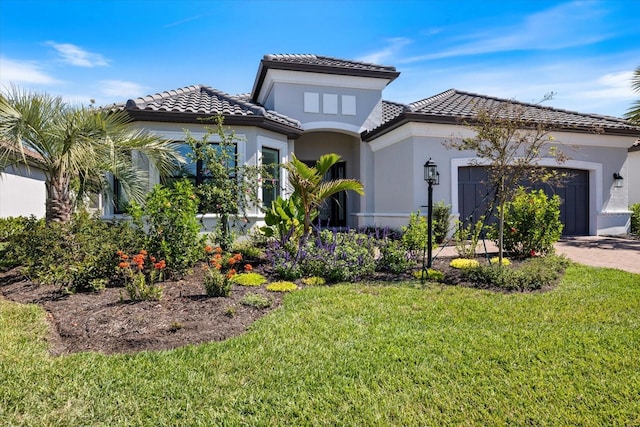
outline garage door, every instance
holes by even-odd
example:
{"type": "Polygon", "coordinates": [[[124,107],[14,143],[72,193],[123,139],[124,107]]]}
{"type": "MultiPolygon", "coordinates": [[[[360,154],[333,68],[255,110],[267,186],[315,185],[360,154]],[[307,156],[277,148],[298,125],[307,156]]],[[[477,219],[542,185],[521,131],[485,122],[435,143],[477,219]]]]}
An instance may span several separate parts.
{"type": "MultiPolygon", "coordinates": [[[[532,187],[536,189],[543,189],[547,195],[557,194],[561,199],[560,218],[564,226],[563,235],[589,235],[589,172],[585,170],[567,169],[560,169],[567,174],[567,178],[562,185],[554,186],[547,184],[537,184],[532,187]]],[[[479,217],[486,214],[488,204],[492,201],[493,195],[488,192],[487,181],[487,170],[483,167],[474,166],[458,168],[458,193],[461,218],[466,222],[477,221],[479,217]]],[[[528,183],[522,182],[524,186],[531,187],[528,183]]],[[[494,216],[490,222],[495,222],[494,216]]]]}

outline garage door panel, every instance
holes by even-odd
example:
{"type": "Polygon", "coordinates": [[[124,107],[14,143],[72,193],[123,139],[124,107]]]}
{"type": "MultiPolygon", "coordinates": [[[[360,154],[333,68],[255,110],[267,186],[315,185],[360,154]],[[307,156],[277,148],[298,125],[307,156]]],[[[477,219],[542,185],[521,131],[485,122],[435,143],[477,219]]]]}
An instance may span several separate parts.
{"type": "MultiPolygon", "coordinates": [[[[566,178],[561,185],[553,185],[546,183],[539,183],[533,186],[523,180],[522,185],[536,189],[543,189],[548,196],[556,194],[561,198],[560,215],[560,220],[564,224],[563,235],[589,235],[589,170],[558,169],[565,174],[566,178]]],[[[459,190],[459,202],[461,218],[465,223],[478,220],[481,215],[485,214],[488,199],[486,200],[488,176],[486,168],[477,166],[458,168],[459,190]]],[[[489,222],[496,222],[494,218],[489,222]]]]}

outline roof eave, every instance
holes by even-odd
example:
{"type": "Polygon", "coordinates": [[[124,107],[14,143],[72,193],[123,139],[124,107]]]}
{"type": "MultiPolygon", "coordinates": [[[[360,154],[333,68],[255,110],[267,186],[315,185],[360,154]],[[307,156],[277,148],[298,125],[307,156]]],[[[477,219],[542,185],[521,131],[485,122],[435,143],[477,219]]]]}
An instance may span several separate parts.
{"type": "MultiPolygon", "coordinates": [[[[209,124],[208,120],[216,115],[214,114],[188,113],[181,113],[161,111],[133,110],[126,110],[133,121],[146,121],[172,123],[209,124]]],[[[223,124],[233,126],[253,126],[272,131],[285,135],[290,139],[296,139],[303,134],[303,130],[281,123],[276,122],[263,116],[255,115],[249,116],[223,115],[223,124]]]]}
{"type": "MultiPolygon", "coordinates": [[[[361,135],[363,141],[368,142],[389,132],[409,122],[423,123],[446,124],[462,125],[464,121],[468,121],[470,125],[473,125],[473,117],[465,117],[434,115],[429,115],[411,112],[405,112],[372,131],[363,132],[361,135]]],[[[557,131],[566,131],[580,133],[601,133],[606,135],[619,136],[636,136],[640,135],[640,130],[630,129],[607,128],[592,126],[588,126],[550,125],[551,129],[557,131]]]]}
{"type": "Polygon", "coordinates": [[[300,63],[291,63],[262,59],[260,63],[256,79],[251,94],[251,98],[253,102],[257,102],[257,98],[259,94],[269,69],[278,70],[306,72],[361,77],[375,78],[388,80],[388,84],[395,80],[401,73],[396,71],[357,69],[350,69],[325,65],[308,64],[300,63]]]}

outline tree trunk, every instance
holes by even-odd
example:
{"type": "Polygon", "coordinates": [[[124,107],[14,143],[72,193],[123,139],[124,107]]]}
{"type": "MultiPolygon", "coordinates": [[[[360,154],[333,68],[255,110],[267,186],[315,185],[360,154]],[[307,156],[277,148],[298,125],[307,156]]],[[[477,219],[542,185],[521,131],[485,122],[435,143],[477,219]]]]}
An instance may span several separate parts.
{"type": "Polygon", "coordinates": [[[46,221],[49,222],[63,222],[62,223],[70,221],[73,210],[73,203],[70,192],[68,179],[55,177],[46,182],[46,189],[47,193],[46,204],[46,221]]]}

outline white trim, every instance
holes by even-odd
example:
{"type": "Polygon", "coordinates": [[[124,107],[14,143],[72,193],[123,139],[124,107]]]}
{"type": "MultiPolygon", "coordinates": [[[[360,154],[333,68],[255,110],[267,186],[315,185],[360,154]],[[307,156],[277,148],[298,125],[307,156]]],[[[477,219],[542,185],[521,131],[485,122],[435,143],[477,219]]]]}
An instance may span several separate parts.
{"type": "Polygon", "coordinates": [[[380,136],[369,142],[372,149],[375,152],[395,144],[413,137],[418,137],[441,138],[453,140],[469,137],[473,137],[476,133],[472,129],[466,128],[459,125],[453,125],[409,122],[387,133],[380,136]]]}
{"type": "Polygon", "coordinates": [[[352,136],[359,137],[361,133],[364,129],[358,126],[352,125],[347,123],[327,121],[315,121],[313,122],[302,123],[302,126],[305,131],[321,131],[336,132],[341,131],[352,136]]]}
{"type": "MultiPolygon", "coordinates": [[[[262,150],[264,147],[277,150],[279,154],[279,161],[282,165],[288,161],[288,143],[285,141],[281,141],[260,135],[258,135],[256,143],[257,145],[257,165],[262,165],[262,150]]],[[[280,174],[280,196],[283,196],[284,184],[288,178],[286,169],[282,168],[279,168],[280,174]]],[[[260,201],[260,205],[258,208],[258,213],[262,206],[262,185],[258,189],[258,198],[260,201]]]]}
{"type": "MultiPolygon", "coordinates": [[[[589,170],[589,233],[596,236],[598,232],[598,216],[602,214],[601,210],[603,205],[603,166],[601,163],[573,160],[569,160],[559,165],[556,160],[551,158],[545,158],[536,163],[540,166],[583,170],[589,170]]],[[[490,163],[486,160],[475,157],[473,158],[455,158],[451,159],[451,198],[452,214],[459,217],[458,190],[458,170],[460,167],[475,166],[484,166],[490,163]]]]}

